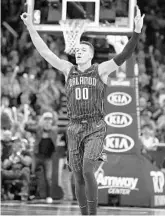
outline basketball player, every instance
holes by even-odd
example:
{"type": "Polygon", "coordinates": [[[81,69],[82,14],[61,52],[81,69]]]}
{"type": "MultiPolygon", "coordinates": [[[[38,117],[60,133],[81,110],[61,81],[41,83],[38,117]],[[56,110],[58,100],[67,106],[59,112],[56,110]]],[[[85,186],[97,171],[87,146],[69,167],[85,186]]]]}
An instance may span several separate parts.
{"type": "Polygon", "coordinates": [[[142,29],[144,15],[142,16],[138,7],[136,7],[137,13],[135,20],[135,28],[131,38],[121,53],[117,55],[112,59],[104,62],[100,64],[92,65],[91,62],[94,55],[94,49],[91,43],[85,42],[80,42],[80,43],[76,50],[75,55],[77,66],[72,65],[70,62],[58,58],[47,46],[41,38],[33,26],[31,14],[22,13],[21,18],[27,27],[34,45],[40,54],[47,62],[60,71],[62,71],[65,76],[66,84],[66,91],[68,102],[68,116],[70,120],[67,131],[68,137],[69,159],[69,163],[74,175],[75,181],[75,189],[76,195],[81,212],[82,215],[97,215],[97,204],[98,194],[97,183],[94,174],[94,170],[97,160],[101,157],[103,149],[103,143],[106,131],[106,124],[103,119],[103,115],[104,83],[106,85],[109,74],[114,71],[130,57],[134,50],[138,41],[138,39],[142,29]]]}

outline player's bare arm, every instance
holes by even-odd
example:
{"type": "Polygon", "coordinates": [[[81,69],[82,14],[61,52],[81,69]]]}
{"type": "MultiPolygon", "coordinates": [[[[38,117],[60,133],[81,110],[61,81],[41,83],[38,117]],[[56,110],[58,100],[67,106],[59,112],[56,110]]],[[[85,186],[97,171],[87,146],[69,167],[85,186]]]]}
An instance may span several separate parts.
{"type": "Polygon", "coordinates": [[[67,79],[67,76],[72,66],[73,65],[69,62],[61,59],[52,52],[45,43],[36,30],[32,22],[32,15],[29,13],[23,13],[21,16],[21,18],[26,26],[28,30],[33,43],[36,48],[42,57],[50,64],[55,68],[59,70],[64,73],[64,74],[67,79]]]}
{"type": "Polygon", "coordinates": [[[139,37],[140,34],[143,26],[143,20],[145,15],[143,13],[142,17],[141,14],[140,10],[137,5],[136,7],[137,15],[136,14],[135,21],[135,29],[130,40],[128,42],[124,48],[122,52],[117,55],[112,59],[108,61],[102,62],[104,63],[99,64],[98,69],[98,73],[99,71],[100,76],[104,83],[107,83],[107,79],[110,73],[111,73],[116,70],[121,65],[131,56],[134,51],[138,41],[139,37]]]}

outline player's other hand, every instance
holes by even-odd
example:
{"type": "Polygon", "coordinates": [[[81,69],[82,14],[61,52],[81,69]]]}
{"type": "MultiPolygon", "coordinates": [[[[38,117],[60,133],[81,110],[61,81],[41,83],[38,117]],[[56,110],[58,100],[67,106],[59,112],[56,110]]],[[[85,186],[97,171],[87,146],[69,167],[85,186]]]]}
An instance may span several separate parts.
{"type": "Polygon", "coordinates": [[[27,27],[31,25],[32,25],[32,15],[28,13],[24,12],[24,13],[20,15],[22,16],[20,16],[24,23],[27,27]]]}
{"type": "Polygon", "coordinates": [[[144,13],[141,17],[141,12],[138,6],[136,6],[136,16],[134,20],[135,24],[135,30],[134,31],[138,33],[142,33],[141,32],[143,25],[143,20],[145,16],[145,15],[144,13]]]}

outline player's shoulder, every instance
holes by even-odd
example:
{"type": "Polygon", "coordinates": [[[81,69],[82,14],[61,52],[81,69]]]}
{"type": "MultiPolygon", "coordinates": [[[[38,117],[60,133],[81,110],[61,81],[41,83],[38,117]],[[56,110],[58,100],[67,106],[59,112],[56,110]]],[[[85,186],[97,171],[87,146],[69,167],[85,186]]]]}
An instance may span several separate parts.
{"type": "Polygon", "coordinates": [[[94,63],[90,66],[97,69],[99,65],[98,63],[94,63]]]}
{"type": "Polygon", "coordinates": [[[75,75],[77,73],[76,70],[76,65],[73,65],[73,63],[71,69],[70,67],[66,76],[65,75],[65,80],[67,83],[67,79],[68,80],[70,76],[75,75]]]}
{"type": "Polygon", "coordinates": [[[98,65],[100,64],[97,63],[95,63],[91,65],[89,69],[89,70],[98,72],[98,65]]]}
{"type": "Polygon", "coordinates": [[[67,75],[71,69],[73,65],[71,62],[63,59],[60,59],[61,63],[60,61],[61,69],[60,71],[64,73],[65,76],[67,76],[67,75]]]}
{"type": "Polygon", "coordinates": [[[77,73],[77,65],[74,65],[74,63],[70,69],[69,74],[73,74],[72,73],[74,74],[77,73]]]}

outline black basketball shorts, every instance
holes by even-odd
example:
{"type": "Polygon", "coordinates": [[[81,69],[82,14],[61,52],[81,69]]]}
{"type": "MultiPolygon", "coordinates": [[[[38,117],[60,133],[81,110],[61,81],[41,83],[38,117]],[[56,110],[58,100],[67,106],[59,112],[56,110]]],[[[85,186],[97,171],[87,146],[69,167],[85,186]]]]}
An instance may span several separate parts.
{"type": "Polygon", "coordinates": [[[76,172],[82,169],[83,163],[83,159],[85,158],[90,159],[94,161],[98,160],[101,156],[103,151],[105,135],[106,135],[106,124],[103,119],[95,120],[88,119],[90,120],[78,121],[71,121],[68,126],[67,132],[68,140],[69,161],[69,165],[72,170],[76,172]]]}

